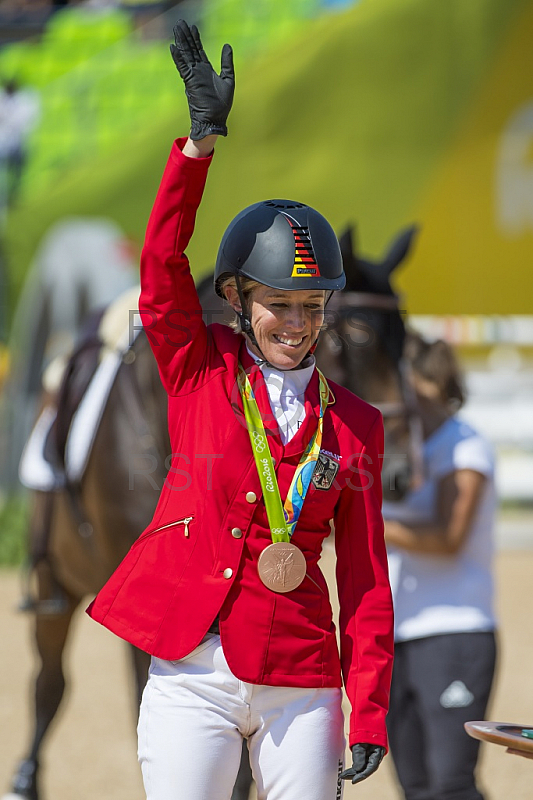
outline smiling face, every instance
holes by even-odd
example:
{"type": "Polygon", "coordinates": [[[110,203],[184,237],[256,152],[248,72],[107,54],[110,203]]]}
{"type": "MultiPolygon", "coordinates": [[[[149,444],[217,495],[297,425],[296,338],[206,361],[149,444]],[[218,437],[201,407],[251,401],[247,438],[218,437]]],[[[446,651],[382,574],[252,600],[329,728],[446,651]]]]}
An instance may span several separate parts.
{"type": "MultiPolygon", "coordinates": [[[[317,338],[324,320],[325,291],[321,290],[307,290],[285,291],[258,284],[252,291],[249,301],[249,308],[253,330],[261,353],[250,343],[250,350],[259,357],[263,357],[276,368],[283,370],[293,369],[299,365],[317,338]]],[[[234,309],[240,308],[237,292],[229,288],[227,297],[234,309]]]]}

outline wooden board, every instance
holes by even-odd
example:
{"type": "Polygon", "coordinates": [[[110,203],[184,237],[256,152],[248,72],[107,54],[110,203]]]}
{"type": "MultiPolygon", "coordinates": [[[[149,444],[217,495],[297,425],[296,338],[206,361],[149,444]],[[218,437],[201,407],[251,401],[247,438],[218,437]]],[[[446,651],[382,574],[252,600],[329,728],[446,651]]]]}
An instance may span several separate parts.
{"type": "Polygon", "coordinates": [[[533,738],[529,738],[521,734],[523,730],[533,731],[533,725],[522,725],[489,721],[468,721],[464,726],[467,733],[472,737],[480,740],[495,743],[516,750],[533,755],[533,738]]]}

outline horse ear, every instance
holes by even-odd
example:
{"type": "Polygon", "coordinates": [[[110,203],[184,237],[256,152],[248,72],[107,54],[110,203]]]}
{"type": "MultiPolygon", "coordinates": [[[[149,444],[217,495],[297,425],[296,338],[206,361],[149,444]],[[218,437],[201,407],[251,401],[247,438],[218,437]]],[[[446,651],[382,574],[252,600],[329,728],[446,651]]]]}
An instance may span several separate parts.
{"type": "Polygon", "coordinates": [[[399,264],[405,259],[411,248],[415,237],[419,229],[419,225],[412,225],[400,233],[393,242],[382,264],[386,269],[389,276],[399,264]]]}
{"type": "Polygon", "coordinates": [[[346,276],[347,286],[353,286],[359,273],[357,265],[357,258],[354,251],[354,233],[355,229],[353,223],[347,226],[338,239],[343,262],[343,266],[346,276]]]}
{"type": "Polygon", "coordinates": [[[343,259],[346,259],[354,256],[353,249],[353,225],[348,225],[341,234],[338,239],[341,252],[343,259]]]}

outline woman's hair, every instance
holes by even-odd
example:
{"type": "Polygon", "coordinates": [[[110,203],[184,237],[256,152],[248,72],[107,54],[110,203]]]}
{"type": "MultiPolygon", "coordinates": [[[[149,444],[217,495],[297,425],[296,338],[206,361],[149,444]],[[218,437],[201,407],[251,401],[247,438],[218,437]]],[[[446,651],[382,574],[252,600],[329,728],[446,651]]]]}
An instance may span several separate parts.
{"type": "Polygon", "coordinates": [[[446,342],[440,339],[433,342],[426,341],[420,334],[411,331],[408,335],[405,348],[405,355],[411,366],[413,372],[423,380],[432,384],[437,388],[441,400],[449,405],[452,412],[458,411],[465,401],[464,380],[452,347],[446,342]]]}
{"type": "MultiPolygon", "coordinates": [[[[241,289],[246,303],[249,305],[252,292],[257,287],[261,285],[260,283],[252,279],[245,277],[241,277],[240,280],[241,289]]],[[[237,290],[236,280],[234,276],[229,276],[220,282],[220,290],[224,298],[226,298],[225,289],[230,286],[237,290]]],[[[236,312],[235,313],[235,318],[227,324],[238,333],[242,332],[240,320],[236,312]]]]}

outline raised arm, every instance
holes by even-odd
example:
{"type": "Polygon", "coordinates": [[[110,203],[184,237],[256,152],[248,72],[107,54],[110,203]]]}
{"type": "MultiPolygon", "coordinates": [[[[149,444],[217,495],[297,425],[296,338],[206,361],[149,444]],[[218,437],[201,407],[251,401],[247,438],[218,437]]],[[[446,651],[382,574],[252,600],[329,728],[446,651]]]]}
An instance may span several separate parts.
{"type": "Polygon", "coordinates": [[[144,326],[158,364],[163,383],[170,394],[188,391],[201,377],[207,349],[207,332],[202,319],[202,312],[185,252],[194,229],[196,214],[203,192],[214,145],[218,136],[227,134],[226,121],[231,107],[234,90],[232,51],[230,45],[224,45],[222,52],[222,68],[220,74],[216,73],[206,56],[197,29],[180,20],[174,28],[175,44],[171,45],[171,54],[185,86],[191,121],[190,137],[176,141],[172,149],[149,221],[141,261],[141,292],[139,307],[144,326]]]}

